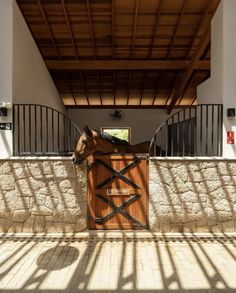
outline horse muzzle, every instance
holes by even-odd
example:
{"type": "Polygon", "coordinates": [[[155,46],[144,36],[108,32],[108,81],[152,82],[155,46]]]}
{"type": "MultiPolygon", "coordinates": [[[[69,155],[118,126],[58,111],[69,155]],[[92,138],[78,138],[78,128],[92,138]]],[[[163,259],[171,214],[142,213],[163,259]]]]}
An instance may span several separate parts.
{"type": "Polygon", "coordinates": [[[82,163],[84,160],[85,159],[80,156],[77,156],[73,154],[72,156],[72,160],[74,164],[78,164],[78,165],[82,163]]]}

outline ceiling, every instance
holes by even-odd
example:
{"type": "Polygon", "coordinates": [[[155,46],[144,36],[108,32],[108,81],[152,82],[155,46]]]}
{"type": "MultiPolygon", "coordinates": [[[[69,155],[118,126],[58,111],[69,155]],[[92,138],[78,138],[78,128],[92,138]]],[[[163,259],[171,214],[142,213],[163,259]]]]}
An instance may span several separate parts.
{"type": "Polygon", "coordinates": [[[196,87],[210,75],[210,21],[215,12],[220,0],[16,0],[37,44],[65,105],[69,107],[113,107],[166,108],[169,112],[175,107],[182,107],[196,104],[196,87]]]}

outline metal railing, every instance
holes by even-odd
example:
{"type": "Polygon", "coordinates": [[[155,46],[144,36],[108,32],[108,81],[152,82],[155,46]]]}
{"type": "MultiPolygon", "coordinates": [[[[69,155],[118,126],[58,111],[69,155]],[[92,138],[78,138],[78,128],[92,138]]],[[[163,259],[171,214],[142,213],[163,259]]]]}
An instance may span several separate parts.
{"type": "Polygon", "coordinates": [[[50,107],[36,104],[13,104],[13,156],[71,156],[80,135],[80,130],[66,115],[50,107]]]}
{"type": "Polygon", "coordinates": [[[223,113],[223,104],[203,104],[197,106],[181,110],[171,116],[158,127],[152,139],[149,152],[150,156],[222,156],[222,135],[223,113]]]}

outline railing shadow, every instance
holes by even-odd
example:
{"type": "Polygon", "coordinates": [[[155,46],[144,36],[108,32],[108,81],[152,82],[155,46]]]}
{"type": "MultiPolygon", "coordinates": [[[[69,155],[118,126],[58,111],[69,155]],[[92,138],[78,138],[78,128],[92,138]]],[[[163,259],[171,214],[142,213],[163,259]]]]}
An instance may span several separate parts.
{"type": "Polygon", "coordinates": [[[45,236],[41,237],[35,236],[30,239],[26,236],[9,239],[0,246],[2,253],[9,250],[9,257],[6,263],[2,263],[0,271],[0,291],[5,293],[12,292],[43,292],[47,293],[62,292],[86,292],[93,293],[102,292],[106,293],[119,292],[139,293],[174,292],[196,292],[236,292],[236,283],[234,279],[236,249],[235,246],[236,236],[210,234],[206,237],[195,234],[184,234],[172,235],[164,233],[143,235],[138,232],[130,232],[118,233],[104,231],[95,233],[91,231],[86,237],[63,236],[54,238],[45,236]]]}

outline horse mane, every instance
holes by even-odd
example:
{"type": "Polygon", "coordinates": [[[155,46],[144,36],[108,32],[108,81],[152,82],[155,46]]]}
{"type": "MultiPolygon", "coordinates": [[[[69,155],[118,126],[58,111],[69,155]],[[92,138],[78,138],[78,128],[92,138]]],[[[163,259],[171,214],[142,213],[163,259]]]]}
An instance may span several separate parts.
{"type": "Polygon", "coordinates": [[[99,135],[102,138],[116,145],[129,145],[129,142],[125,141],[127,140],[120,139],[105,132],[101,132],[97,130],[96,131],[99,135]]]}

